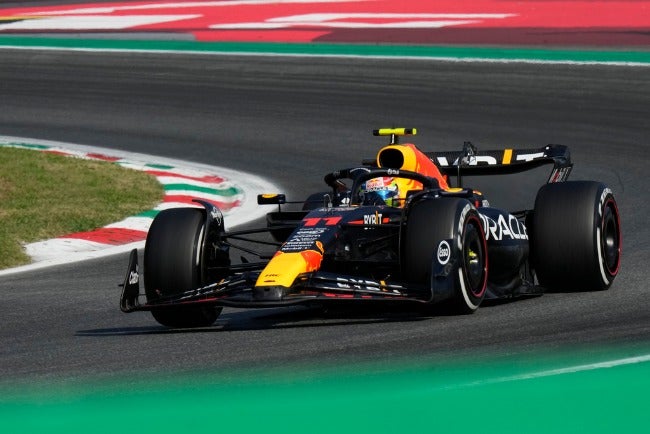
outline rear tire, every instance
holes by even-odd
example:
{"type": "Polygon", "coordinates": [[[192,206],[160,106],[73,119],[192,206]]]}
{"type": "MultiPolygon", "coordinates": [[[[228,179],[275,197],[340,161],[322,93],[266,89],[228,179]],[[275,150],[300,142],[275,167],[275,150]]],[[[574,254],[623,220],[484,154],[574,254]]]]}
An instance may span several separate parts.
{"type": "MultiPolygon", "coordinates": [[[[202,286],[201,254],[205,215],[203,210],[194,208],[177,208],[161,211],[155,218],[149,230],[146,242],[144,256],[144,274],[145,292],[148,302],[154,302],[158,299],[177,294],[202,286]]],[[[151,313],[158,323],[167,327],[182,328],[211,326],[215,321],[223,308],[211,306],[174,306],[151,309],[151,313]]]]}
{"type": "Polygon", "coordinates": [[[610,287],[620,268],[621,242],[620,220],[616,203],[611,190],[601,183],[589,181],[572,181],[544,185],[538,192],[535,204],[531,241],[533,265],[540,284],[550,290],[569,290],[573,291],[596,290],[605,290],[610,287]]]}
{"type": "Polygon", "coordinates": [[[484,298],[487,285],[488,259],[486,241],[478,212],[466,199],[456,198],[442,198],[416,202],[409,211],[407,223],[404,234],[402,260],[402,270],[406,280],[415,284],[425,284],[431,288],[433,284],[432,273],[434,268],[440,261],[439,250],[448,248],[449,264],[456,262],[455,268],[446,279],[452,279],[453,293],[449,306],[453,313],[466,314],[476,311],[484,298]],[[444,243],[443,240],[452,240],[444,243]]]}

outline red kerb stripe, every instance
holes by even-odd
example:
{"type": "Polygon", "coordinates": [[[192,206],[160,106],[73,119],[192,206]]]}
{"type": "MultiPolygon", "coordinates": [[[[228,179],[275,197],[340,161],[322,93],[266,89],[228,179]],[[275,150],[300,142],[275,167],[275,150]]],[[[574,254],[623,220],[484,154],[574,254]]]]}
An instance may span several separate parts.
{"type": "Polygon", "coordinates": [[[61,238],[68,239],[66,238],[78,239],[100,243],[114,245],[128,244],[126,243],[141,241],[146,239],[147,232],[143,231],[119,228],[101,228],[96,230],[87,232],[80,232],[67,235],[61,238]]]}
{"type": "Polygon", "coordinates": [[[193,180],[208,183],[221,183],[225,180],[219,176],[208,175],[200,177],[196,177],[169,172],[153,170],[146,170],[146,173],[158,177],[175,177],[183,179],[193,180]]]}

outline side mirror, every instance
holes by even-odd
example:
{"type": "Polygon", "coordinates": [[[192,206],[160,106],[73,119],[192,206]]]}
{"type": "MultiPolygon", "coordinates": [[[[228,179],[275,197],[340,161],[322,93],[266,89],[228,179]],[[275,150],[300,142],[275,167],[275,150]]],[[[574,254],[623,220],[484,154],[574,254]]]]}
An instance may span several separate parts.
{"type": "Polygon", "coordinates": [[[284,194],[261,194],[257,196],[257,201],[258,205],[281,205],[286,203],[286,198],[284,194]]]}

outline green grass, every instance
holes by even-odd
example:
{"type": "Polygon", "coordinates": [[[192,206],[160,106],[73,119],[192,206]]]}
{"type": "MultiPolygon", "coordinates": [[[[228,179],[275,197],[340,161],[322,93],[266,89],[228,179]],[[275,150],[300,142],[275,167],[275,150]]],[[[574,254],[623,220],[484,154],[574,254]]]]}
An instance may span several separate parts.
{"type": "Polygon", "coordinates": [[[0,269],[26,264],[31,260],[23,251],[22,244],[51,238],[75,232],[91,230],[122,219],[155,206],[163,197],[163,188],[154,177],[139,171],[127,169],[112,163],[93,161],[16,148],[0,147],[0,269]]]}

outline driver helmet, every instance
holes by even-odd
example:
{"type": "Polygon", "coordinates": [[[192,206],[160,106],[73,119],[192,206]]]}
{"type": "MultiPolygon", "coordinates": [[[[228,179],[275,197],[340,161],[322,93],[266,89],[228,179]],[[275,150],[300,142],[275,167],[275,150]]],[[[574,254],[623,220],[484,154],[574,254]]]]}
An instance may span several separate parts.
{"type": "Polygon", "coordinates": [[[379,177],[370,179],[362,184],[359,194],[361,203],[365,205],[387,205],[393,207],[398,207],[401,205],[401,201],[399,197],[399,186],[392,177],[379,177]]]}

